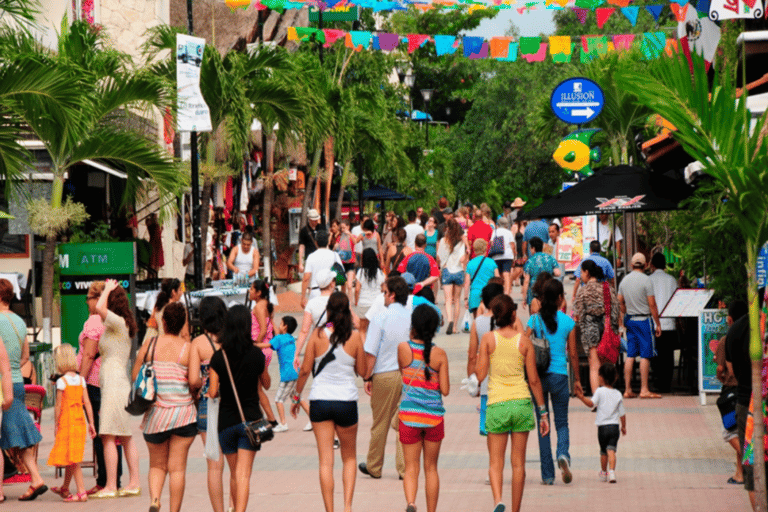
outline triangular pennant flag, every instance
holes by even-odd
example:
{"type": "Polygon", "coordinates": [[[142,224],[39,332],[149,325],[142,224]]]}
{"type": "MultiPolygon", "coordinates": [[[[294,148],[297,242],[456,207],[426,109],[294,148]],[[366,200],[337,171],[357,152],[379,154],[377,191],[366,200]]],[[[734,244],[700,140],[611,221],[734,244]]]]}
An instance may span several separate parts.
{"type": "Polygon", "coordinates": [[[666,36],[664,32],[646,32],[644,34],[641,46],[641,50],[646,60],[658,58],[662,53],[666,45],[666,36]]]}
{"type": "Polygon", "coordinates": [[[593,10],[603,4],[606,0],[575,0],[575,6],[577,7],[589,9],[589,10],[593,10]]]}
{"type": "Polygon", "coordinates": [[[596,36],[587,38],[587,52],[591,54],[603,55],[608,52],[608,45],[607,36],[596,36]]]}
{"type": "Polygon", "coordinates": [[[598,27],[602,29],[605,24],[610,17],[615,11],[615,8],[609,7],[611,8],[596,8],[596,18],[598,27]]]}
{"type": "Polygon", "coordinates": [[[619,7],[626,7],[630,4],[630,0],[608,0],[608,4],[613,5],[619,7]]]}
{"type": "Polygon", "coordinates": [[[250,4],[250,0],[225,0],[226,5],[229,7],[232,12],[238,9],[243,9],[243,10],[247,9],[250,4]]]}
{"type": "Polygon", "coordinates": [[[519,44],[520,54],[524,56],[526,55],[535,54],[540,51],[541,43],[541,37],[520,37],[519,44]]]}
{"type": "Polygon", "coordinates": [[[646,5],[645,7],[648,11],[653,16],[655,21],[658,21],[662,10],[664,6],[665,5],[646,5]]]}
{"type": "Polygon", "coordinates": [[[507,57],[509,45],[513,38],[509,37],[493,37],[489,43],[490,53],[490,57],[497,59],[507,57]]]}
{"type": "Polygon", "coordinates": [[[711,4],[711,0],[698,0],[696,4],[696,8],[697,12],[704,16],[701,17],[708,17],[710,9],[711,4]]]}
{"type": "Polygon", "coordinates": [[[322,29],[325,36],[325,42],[324,46],[329,47],[333,45],[337,40],[345,36],[345,31],[341,30],[333,29],[322,29]]]}
{"type": "Polygon", "coordinates": [[[483,42],[479,51],[471,54],[467,57],[472,60],[480,59],[484,59],[488,57],[489,50],[489,46],[487,41],[483,41],[483,42]]]}
{"type": "MultiPolygon", "coordinates": [[[[570,63],[573,55],[576,49],[577,44],[573,42],[570,46],[570,51],[567,53],[557,53],[553,54],[550,52],[552,56],[553,63],[570,63]]],[[[550,46],[551,44],[551,37],[550,39],[550,46]]]]}
{"type": "Polygon", "coordinates": [[[408,46],[408,54],[413,53],[417,49],[424,45],[429,38],[429,35],[419,34],[407,34],[408,46]]]}
{"type": "Polygon", "coordinates": [[[689,4],[687,3],[681,6],[680,4],[673,2],[669,4],[672,11],[675,15],[677,22],[681,22],[685,21],[686,14],[689,6],[689,4]]]}
{"type": "Polygon", "coordinates": [[[295,27],[288,27],[287,30],[287,39],[290,41],[295,41],[299,40],[299,39],[297,31],[295,27]]]}
{"type": "Polygon", "coordinates": [[[399,44],[400,40],[399,34],[385,33],[379,33],[378,38],[380,49],[386,51],[391,51],[395,49],[399,44]]]}
{"type": "Polygon", "coordinates": [[[589,11],[588,9],[576,7],[572,7],[572,10],[576,15],[581,24],[585,24],[589,11]]]}
{"type": "Polygon", "coordinates": [[[517,60],[519,44],[518,42],[510,42],[508,48],[506,57],[498,57],[497,60],[501,61],[514,62],[517,60]]]}
{"type": "Polygon", "coordinates": [[[635,34],[622,34],[618,35],[613,35],[613,43],[616,50],[629,50],[635,38],[635,34]]]}
{"type": "Polygon", "coordinates": [[[635,26],[637,21],[639,10],[639,6],[632,6],[628,7],[623,7],[620,9],[622,13],[630,22],[632,26],[635,26]]]}
{"type": "Polygon", "coordinates": [[[315,28],[307,27],[296,27],[297,36],[300,41],[310,41],[313,34],[317,35],[315,41],[321,42],[325,42],[325,37],[324,33],[320,30],[315,28]]]}
{"type": "Polygon", "coordinates": [[[356,50],[356,51],[360,51],[369,47],[370,41],[373,33],[366,31],[350,31],[346,42],[351,42],[351,47],[349,43],[347,46],[352,48],[356,50]]]}
{"type": "Polygon", "coordinates": [[[547,50],[548,44],[546,43],[540,43],[540,46],[537,52],[532,54],[522,54],[522,57],[530,63],[533,62],[540,62],[545,60],[547,54],[547,50]]]}
{"type": "Polygon", "coordinates": [[[554,56],[558,54],[571,54],[571,36],[549,36],[549,45],[550,55],[554,56]]]}
{"type": "Polygon", "coordinates": [[[454,54],[458,46],[458,41],[455,36],[447,35],[435,35],[434,37],[437,57],[448,54],[454,54]]]}
{"type": "Polygon", "coordinates": [[[464,56],[468,58],[474,54],[478,54],[482,49],[484,41],[484,37],[463,37],[462,41],[463,47],[464,56]]]}

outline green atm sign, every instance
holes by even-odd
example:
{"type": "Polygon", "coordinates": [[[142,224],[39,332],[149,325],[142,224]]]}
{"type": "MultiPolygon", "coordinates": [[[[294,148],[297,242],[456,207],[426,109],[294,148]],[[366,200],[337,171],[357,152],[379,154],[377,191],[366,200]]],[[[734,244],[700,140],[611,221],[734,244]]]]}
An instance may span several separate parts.
{"type": "Polygon", "coordinates": [[[89,275],[99,275],[132,274],[136,273],[135,245],[131,242],[114,242],[110,243],[68,244],[59,245],[59,265],[62,275],[80,276],[89,275]]]}

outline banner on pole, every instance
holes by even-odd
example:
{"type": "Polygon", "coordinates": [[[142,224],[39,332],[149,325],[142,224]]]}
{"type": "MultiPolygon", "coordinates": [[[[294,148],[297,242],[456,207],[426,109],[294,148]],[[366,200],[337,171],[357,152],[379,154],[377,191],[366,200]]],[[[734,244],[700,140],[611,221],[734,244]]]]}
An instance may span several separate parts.
{"type": "Polygon", "coordinates": [[[176,54],[177,80],[177,129],[181,132],[201,131],[209,133],[212,129],[209,108],[205,102],[200,89],[200,71],[205,43],[204,39],[182,34],[177,34],[177,50],[176,54]]]}

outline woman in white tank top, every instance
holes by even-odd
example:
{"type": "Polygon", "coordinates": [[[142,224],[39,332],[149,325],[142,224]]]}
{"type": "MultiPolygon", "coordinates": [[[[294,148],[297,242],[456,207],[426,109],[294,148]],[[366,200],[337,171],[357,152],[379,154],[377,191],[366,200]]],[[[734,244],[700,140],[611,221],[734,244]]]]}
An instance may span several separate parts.
{"type": "Polygon", "coordinates": [[[242,235],[240,244],[232,249],[227,262],[227,268],[235,274],[247,274],[248,277],[254,277],[258,271],[259,265],[259,253],[258,249],[253,242],[253,236],[247,232],[242,235]]]}
{"type": "MultiPolygon", "coordinates": [[[[348,297],[344,292],[334,292],[329,298],[326,313],[328,324],[315,329],[309,341],[296,386],[291,412],[294,418],[298,415],[302,391],[311,372],[314,377],[310,393],[310,418],[318,446],[321,490],[326,511],[333,511],[333,496],[334,432],[339,436],[344,474],[356,474],[356,441],[358,421],[357,404],[358,394],[357,375],[364,373],[365,357],[362,340],[358,331],[353,329],[348,297]]],[[[350,511],[355,480],[350,485],[344,480],[344,509],[350,511]]]]}

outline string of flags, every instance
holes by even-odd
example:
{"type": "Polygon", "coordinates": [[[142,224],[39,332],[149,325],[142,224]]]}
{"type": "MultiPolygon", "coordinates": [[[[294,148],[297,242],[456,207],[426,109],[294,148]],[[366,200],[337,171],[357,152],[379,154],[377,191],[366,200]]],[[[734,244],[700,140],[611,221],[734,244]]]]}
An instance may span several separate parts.
{"type": "Polygon", "coordinates": [[[577,37],[565,36],[551,36],[545,41],[540,37],[521,37],[517,40],[511,37],[493,37],[489,39],[479,37],[443,35],[376,33],[365,31],[348,31],[333,29],[320,29],[308,27],[288,27],[287,39],[298,42],[318,41],[328,48],[342,39],[346,47],[359,51],[366,49],[392,51],[405,43],[409,54],[429,43],[434,43],[437,56],[456,54],[461,46],[464,57],[471,59],[483,59],[490,58],[502,61],[514,62],[519,59],[529,62],[542,62],[550,55],[553,62],[562,63],[571,62],[577,52],[581,62],[587,62],[608,52],[626,50],[637,44],[645,59],[655,59],[665,53],[671,55],[679,49],[677,39],[667,38],[665,32],[647,32],[643,34],[594,35],[577,37]]]}
{"type": "Polygon", "coordinates": [[[348,9],[354,6],[371,9],[375,12],[405,10],[411,5],[417,9],[424,11],[435,9],[467,9],[471,12],[482,9],[516,9],[520,14],[541,8],[558,10],[571,9],[582,24],[586,23],[589,15],[594,11],[598,26],[602,27],[611,16],[618,11],[626,17],[634,27],[641,9],[645,10],[652,15],[655,21],[659,20],[664,9],[668,7],[679,21],[686,16],[685,10],[689,7],[698,11],[700,17],[708,17],[714,20],[722,20],[738,18],[760,18],[766,15],[762,0],[699,0],[694,8],[684,0],[672,0],[668,3],[640,6],[629,5],[632,0],[523,0],[518,4],[517,0],[432,0],[427,2],[416,0],[400,0],[394,1],[378,0],[224,0],[232,10],[253,8],[258,10],[269,9],[281,11],[288,9],[298,9],[308,5],[324,11],[335,11],[348,9]]]}

